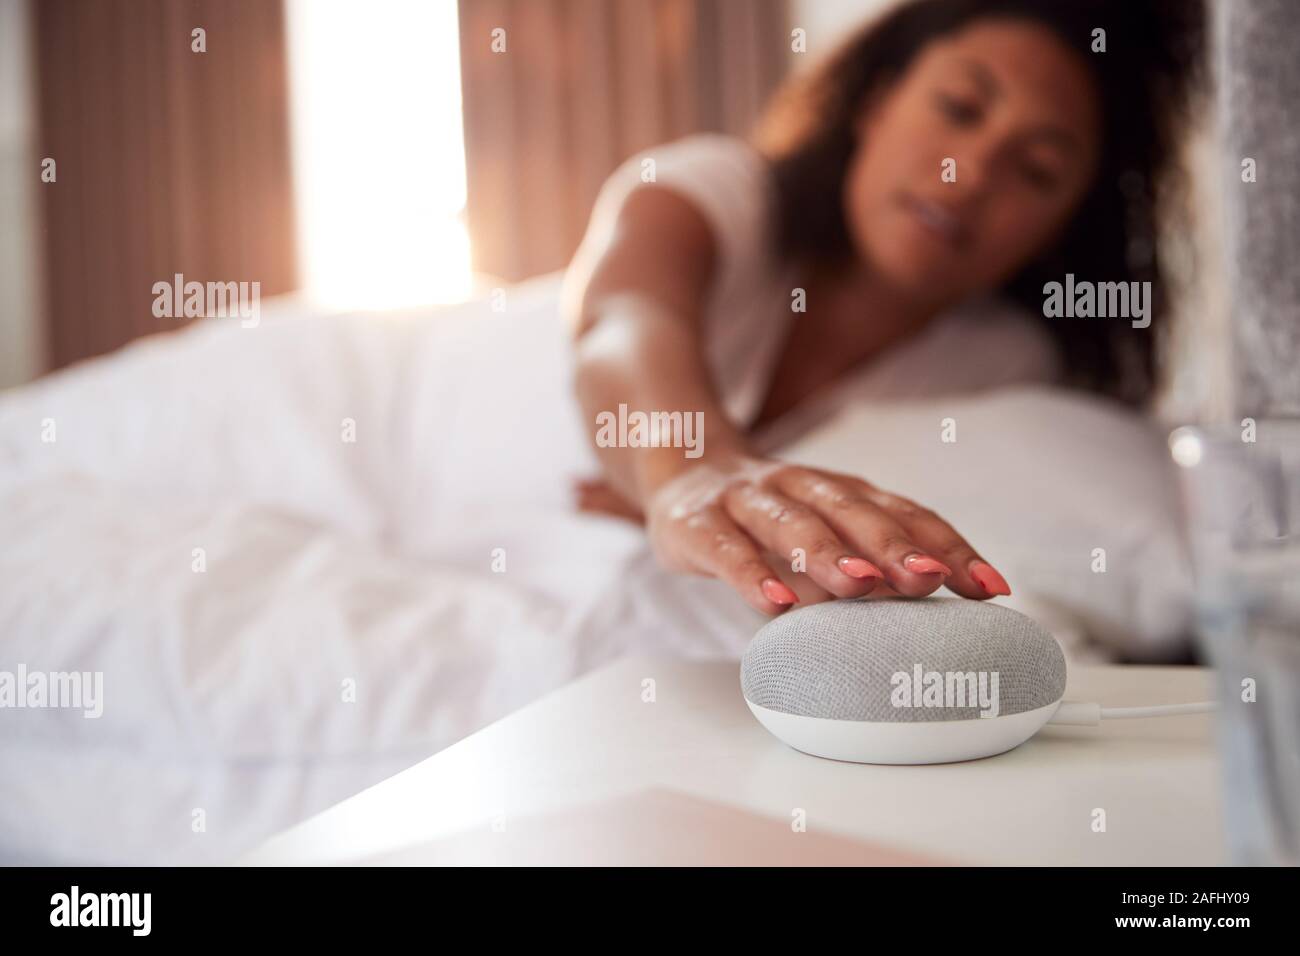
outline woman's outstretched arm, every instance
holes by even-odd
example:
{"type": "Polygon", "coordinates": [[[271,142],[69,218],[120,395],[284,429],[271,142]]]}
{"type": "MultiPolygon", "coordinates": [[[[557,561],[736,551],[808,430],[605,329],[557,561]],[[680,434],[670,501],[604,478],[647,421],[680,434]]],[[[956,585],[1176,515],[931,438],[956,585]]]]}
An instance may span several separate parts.
{"type": "MultiPolygon", "coordinates": [[[[745,451],[744,438],[723,413],[704,362],[701,329],[702,310],[718,259],[708,224],[688,201],[664,189],[641,189],[630,194],[610,235],[588,238],[566,276],[565,308],[576,337],[578,398],[589,423],[598,413],[626,404],[629,409],[702,412],[706,437],[702,460],[720,460],[745,451]]],[[[680,448],[596,448],[610,485],[630,501],[641,506],[659,485],[691,465],[680,448]]]]}
{"type": "Polygon", "coordinates": [[[942,518],[906,499],[883,491],[858,478],[763,459],[752,452],[743,433],[726,417],[705,364],[701,331],[703,309],[717,263],[716,246],[707,222],[687,200],[663,188],[633,191],[608,234],[587,236],[566,277],[564,307],[576,339],[576,392],[609,484],[643,512],[655,555],[669,569],[717,577],[728,582],[750,605],[772,615],[796,602],[796,595],[773,568],[788,566],[797,548],[804,554],[807,574],[794,580],[804,598],[857,597],[874,591],[920,597],[945,584],[961,595],[977,599],[1008,592],[1005,582],[942,518]],[[702,455],[688,458],[681,447],[607,447],[597,440],[599,415],[616,412],[620,404],[644,412],[702,413],[704,439],[702,455]]]}

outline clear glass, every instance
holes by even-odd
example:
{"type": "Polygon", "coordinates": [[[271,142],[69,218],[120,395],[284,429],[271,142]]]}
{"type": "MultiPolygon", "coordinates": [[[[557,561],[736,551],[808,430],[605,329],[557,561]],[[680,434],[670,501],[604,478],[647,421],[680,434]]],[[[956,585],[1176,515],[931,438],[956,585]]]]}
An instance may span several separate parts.
{"type": "Polygon", "coordinates": [[[1179,428],[1170,435],[1170,449],[1180,473],[1187,533],[1196,571],[1198,638],[1216,672],[1227,835],[1233,862],[1244,865],[1300,865],[1300,419],[1246,421],[1238,428],[1179,428]]]}

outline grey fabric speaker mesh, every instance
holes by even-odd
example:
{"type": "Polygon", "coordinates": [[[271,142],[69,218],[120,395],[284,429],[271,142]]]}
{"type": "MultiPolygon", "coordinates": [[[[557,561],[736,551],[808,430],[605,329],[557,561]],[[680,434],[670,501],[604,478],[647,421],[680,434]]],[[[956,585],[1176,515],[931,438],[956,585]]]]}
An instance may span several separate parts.
{"type": "Polygon", "coordinates": [[[748,701],[772,710],[802,716],[874,722],[914,722],[970,719],[980,717],[980,706],[896,706],[891,700],[896,672],[911,674],[918,663],[925,672],[998,674],[998,715],[1009,715],[1045,706],[1063,697],[1066,678],[1065,657],[1053,636],[1038,624],[1022,614],[993,604],[957,598],[929,598],[921,600],[900,599],[829,601],[777,616],[760,630],[742,656],[741,686],[748,701]]]}

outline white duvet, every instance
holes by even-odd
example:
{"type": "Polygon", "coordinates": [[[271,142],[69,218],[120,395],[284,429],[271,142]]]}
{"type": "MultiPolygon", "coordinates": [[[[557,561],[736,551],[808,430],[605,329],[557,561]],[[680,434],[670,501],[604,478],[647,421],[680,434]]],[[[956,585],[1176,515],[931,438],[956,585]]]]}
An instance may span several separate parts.
{"type": "MultiPolygon", "coordinates": [[[[761,620],[718,583],[658,572],[638,529],[618,521],[573,513],[568,478],[595,471],[569,396],[568,352],[556,319],[556,279],[549,277],[511,289],[505,314],[478,303],[437,313],[327,317],[268,307],[256,329],[215,319],[0,396],[0,671],[102,673],[102,717],[88,718],[74,708],[0,708],[0,859],[7,862],[180,863],[229,860],[270,834],[373,784],[577,676],[628,652],[736,658],[761,620]]],[[[1157,638],[1180,633],[1174,621],[1157,638]]]]}
{"type": "Polygon", "coordinates": [[[637,528],[571,511],[567,479],[593,468],[576,421],[554,415],[568,404],[567,352],[555,325],[555,283],[549,280],[512,289],[506,315],[479,304],[420,315],[320,317],[268,310],[255,330],[217,319],[174,336],[157,338],[0,397],[0,671],[103,673],[103,716],[93,720],[72,709],[0,709],[0,859],[11,862],[165,863],[227,860],[266,836],[411,764],[536,697],[633,648],[706,656],[738,655],[757,619],[710,581],[679,582],[710,597],[700,609],[662,610],[678,581],[656,572],[637,528]]]}

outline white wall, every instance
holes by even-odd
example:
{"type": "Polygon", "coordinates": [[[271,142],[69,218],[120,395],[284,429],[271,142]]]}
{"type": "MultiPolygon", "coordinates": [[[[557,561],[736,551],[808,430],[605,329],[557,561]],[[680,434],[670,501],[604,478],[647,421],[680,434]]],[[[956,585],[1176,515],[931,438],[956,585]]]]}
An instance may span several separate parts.
{"type": "Polygon", "coordinates": [[[809,63],[834,47],[840,39],[859,25],[894,4],[898,0],[791,0],[791,28],[798,27],[807,30],[808,54],[805,58],[795,57],[809,63]]]}
{"type": "Polygon", "coordinates": [[[40,161],[34,152],[33,112],[31,98],[34,85],[33,65],[30,53],[30,11],[27,0],[0,0],[0,388],[33,379],[45,365],[39,310],[39,234],[36,228],[36,190],[39,186],[40,161]]]}

